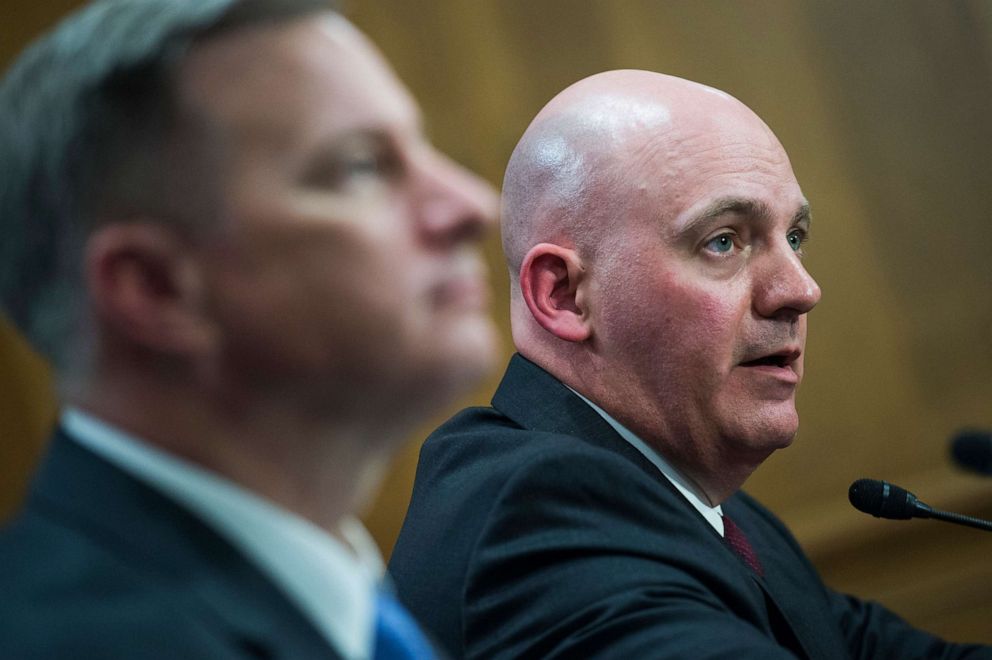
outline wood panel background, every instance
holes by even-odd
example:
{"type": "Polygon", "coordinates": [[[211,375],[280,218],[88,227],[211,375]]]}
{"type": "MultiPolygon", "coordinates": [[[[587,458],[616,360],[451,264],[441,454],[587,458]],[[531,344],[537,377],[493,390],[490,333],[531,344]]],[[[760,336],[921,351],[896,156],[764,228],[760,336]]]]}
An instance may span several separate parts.
{"type": "MultiPolygon", "coordinates": [[[[422,103],[432,137],[441,148],[498,185],[513,145],[537,110],[561,88],[586,75],[611,68],[644,68],[680,75],[725,89],[751,106],[772,126],[789,152],[816,217],[807,261],[825,294],[811,318],[806,380],[800,398],[802,429],[795,445],[773,457],[746,485],[789,523],[831,585],[888,604],[913,622],[953,639],[992,642],[992,535],[929,521],[891,522],[865,517],[846,504],[847,485],[862,475],[886,479],[907,487],[933,506],[992,518],[992,480],[964,474],[948,465],[946,439],[960,426],[992,427],[992,161],[992,2],[985,0],[351,0],[347,14],[379,44],[422,103]]],[[[0,327],[0,516],[14,510],[54,412],[46,368],[7,327],[0,327]]],[[[405,450],[366,520],[386,553],[391,548],[407,505],[420,435],[405,450]]],[[[27,40],[77,1],[4,0],[0,15],[0,61],[6,62],[27,40]]],[[[494,275],[494,307],[509,356],[508,291],[496,238],[486,244],[494,275]]],[[[487,402],[500,374],[496,374],[463,404],[487,402]]]]}

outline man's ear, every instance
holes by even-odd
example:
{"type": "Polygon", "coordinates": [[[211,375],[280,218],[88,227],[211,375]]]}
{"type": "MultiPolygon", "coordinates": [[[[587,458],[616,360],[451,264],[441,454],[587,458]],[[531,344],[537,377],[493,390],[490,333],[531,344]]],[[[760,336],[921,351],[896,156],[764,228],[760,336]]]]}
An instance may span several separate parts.
{"type": "Polygon", "coordinates": [[[136,221],[124,223],[110,223],[95,230],[88,239],[85,254],[84,269],[97,323],[116,335],[145,349],[175,355],[189,355],[209,349],[215,340],[214,326],[204,312],[203,277],[199,266],[188,246],[175,231],[156,223],[136,221]]]}
{"type": "Polygon", "coordinates": [[[586,307],[584,279],[585,275],[581,260],[574,250],[549,243],[541,243],[531,247],[521,265],[519,276],[522,295],[531,314],[538,324],[553,335],[566,341],[579,342],[588,339],[591,335],[589,311],[586,307]]]}

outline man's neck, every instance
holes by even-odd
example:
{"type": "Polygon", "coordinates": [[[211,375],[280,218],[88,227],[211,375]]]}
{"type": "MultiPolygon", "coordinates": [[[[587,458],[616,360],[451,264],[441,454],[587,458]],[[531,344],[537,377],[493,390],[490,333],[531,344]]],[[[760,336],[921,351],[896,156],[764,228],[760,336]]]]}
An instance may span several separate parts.
{"type": "Polygon", "coordinates": [[[700,438],[688,428],[666,424],[665,411],[660,405],[649,411],[651,398],[624,389],[628,384],[600,361],[586,354],[580,359],[561,359],[555,355],[539,351],[530,351],[531,355],[525,355],[571,389],[594,403],[639,437],[664,459],[687,480],[703,502],[712,507],[719,505],[739,490],[754,471],[767,456],[732,456],[720,451],[724,443],[715,438],[700,438]],[[631,402],[640,402],[632,409],[631,402]]]}
{"type": "Polygon", "coordinates": [[[89,381],[85,387],[68,390],[67,402],[165,451],[217,473],[336,535],[340,518],[360,509],[372,497],[388,466],[390,440],[382,435],[394,432],[354,421],[308,419],[283,406],[255,402],[247,406],[229,406],[202,392],[163,387],[156,383],[89,381]]]}

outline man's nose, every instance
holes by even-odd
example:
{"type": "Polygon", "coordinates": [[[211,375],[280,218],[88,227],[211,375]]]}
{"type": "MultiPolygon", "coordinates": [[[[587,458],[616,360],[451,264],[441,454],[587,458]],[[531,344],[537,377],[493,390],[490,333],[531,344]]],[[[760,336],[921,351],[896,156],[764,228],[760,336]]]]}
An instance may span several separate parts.
{"type": "Polygon", "coordinates": [[[419,230],[428,242],[444,245],[456,244],[461,242],[479,240],[495,223],[498,207],[498,196],[490,184],[467,170],[440,153],[434,152],[429,155],[422,174],[422,189],[419,206],[419,230]]]}
{"type": "Polygon", "coordinates": [[[781,316],[795,317],[809,312],[821,299],[821,289],[802,263],[800,256],[787,245],[782,249],[776,249],[756,275],[758,279],[755,284],[755,308],[760,315],[770,318],[781,316]]]}

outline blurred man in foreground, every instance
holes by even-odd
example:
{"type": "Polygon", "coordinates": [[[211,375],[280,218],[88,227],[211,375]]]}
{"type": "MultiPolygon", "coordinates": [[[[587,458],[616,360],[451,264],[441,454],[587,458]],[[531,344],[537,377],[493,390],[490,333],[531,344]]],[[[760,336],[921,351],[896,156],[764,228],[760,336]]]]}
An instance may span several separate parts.
{"type": "Polygon", "coordinates": [[[562,92],[538,114],[514,151],[504,179],[502,233],[511,279],[513,337],[517,350],[489,409],[467,409],[436,431],[423,447],[412,503],[390,565],[402,599],[455,655],[476,658],[881,658],[990,657],[988,649],[949,645],[878,607],[827,590],[789,532],[773,515],[738,489],[772,452],[790,445],[799,427],[794,398],[803,374],[807,315],[820,300],[820,289],[801,263],[812,217],[787,156],[770,129],[742,103],[719,91],[678,78],[641,71],[615,71],[587,78],[562,92]]]}
{"type": "Polygon", "coordinates": [[[496,210],[491,189],[435,151],[423,136],[416,104],[368,40],[324,2],[308,0],[109,0],[85,8],[24,53],[0,86],[0,216],[3,227],[0,290],[4,310],[56,365],[65,408],[22,514],[0,536],[0,656],[23,658],[430,657],[431,651],[408,615],[381,586],[382,559],[354,514],[372,494],[394,449],[418,424],[477,381],[494,360],[495,334],[486,310],[484,271],[474,245],[496,210]]]}

